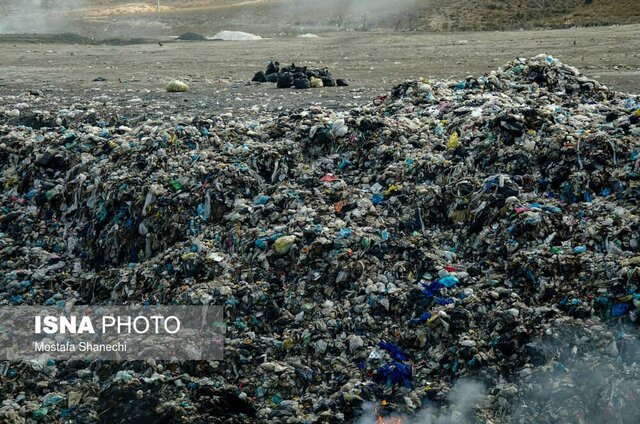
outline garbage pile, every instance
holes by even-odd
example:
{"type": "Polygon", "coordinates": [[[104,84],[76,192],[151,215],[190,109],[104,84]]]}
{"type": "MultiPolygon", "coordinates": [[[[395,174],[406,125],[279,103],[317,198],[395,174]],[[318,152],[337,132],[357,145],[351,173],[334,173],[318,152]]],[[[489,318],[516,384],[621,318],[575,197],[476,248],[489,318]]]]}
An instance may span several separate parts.
{"type": "Polygon", "coordinates": [[[327,68],[317,69],[310,69],[307,67],[301,67],[294,64],[289,66],[281,67],[279,62],[271,62],[267,66],[266,71],[257,71],[251,82],[258,82],[262,83],[267,82],[276,83],[278,88],[289,88],[294,87],[297,89],[303,89],[327,87],[336,87],[334,86],[344,87],[349,85],[347,79],[335,79],[331,73],[327,68]]]}
{"type": "Polygon", "coordinates": [[[225,30],[219,32],[211,38],[212,40],[229,41],[255,41],[264,39],[261,36],[251,33],[244,32],[240,31],[229,31],[225,30]]]}
{"type": "Polygon", "coordinates": [[[2,422],[118,422],[125,417],[136,422],[241,422],[286,423],[357,421],[365,404],[376,404],[375,420],[393,411],[409,419],[427,408],[445,411],[456,422],[606,422],[637,423],[640,374],[638,328],[640,301],[640,123],[639,97],[610,90],[550,56],[516,60],[484,76],[457,81],[413,81],[398,86],[370,104],[344,113],[314,107],[256,122],[224,117],[153,117],[133,122],[120,115],[79,109],[71,120],[54,111],[36,111],[29,127],[9,103],[0,114],[0,305],[138,303],[224,305],[227,325],[225,356],[222,361],[179,363],[20,362],[7,365],[0,390],[2,422]],[[466,420],[447,394],[461,378],[482,384],[486,402],[466,420]]]}
{"type": "Polygon", "coordinates": [[[186,32],[177,37],[177,40],[184,41],[204,41],[208,39],[203,35],[198,33],[192,32],[186,32]]]}

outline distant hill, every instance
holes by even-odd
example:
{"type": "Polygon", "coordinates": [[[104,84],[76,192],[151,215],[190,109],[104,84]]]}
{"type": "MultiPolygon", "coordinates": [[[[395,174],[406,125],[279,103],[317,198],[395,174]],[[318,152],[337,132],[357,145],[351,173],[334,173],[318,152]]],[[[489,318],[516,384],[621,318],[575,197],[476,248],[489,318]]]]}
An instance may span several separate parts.
{"type": "Polygon", "coordinates": [[[102,18],[117,15],[125,19],[134,15],[138,18],[143,15],[169,28],[174,32],[185,31],[209,33],[214,26],[248,31],[279,32],[300,29],[321,31],[350,29],[363,30],[383,28],[405,31],[415,30],[452,31],[498,30],[542,28],[554,28],[635,23],[640,23],[640,0],[161,0],[161,12],[156,14],[156,0],[139,1],[131,0],[85,0],[93,10],[92,16],[102,18]]]}
{"type": "Polygon", "coordinates": [[[434,30],[492,30],[546,27],[588,26],[633,23],[640,22],[640,0],[445,0],[431,1],[433,8],[422,9],[423,24],[434,30]]]}

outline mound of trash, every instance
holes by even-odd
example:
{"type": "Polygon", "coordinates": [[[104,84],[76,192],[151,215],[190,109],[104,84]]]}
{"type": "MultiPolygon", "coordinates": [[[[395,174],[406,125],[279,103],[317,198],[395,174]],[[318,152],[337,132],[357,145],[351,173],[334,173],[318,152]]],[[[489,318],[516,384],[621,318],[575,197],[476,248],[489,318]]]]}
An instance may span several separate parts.
{"type": "Polygon", "coordinates": [[[8,383],[0,385],[2,422],[71,420],[75,422],[237,422],[287,423],[357,421],[365,407],[368,418],[384,423],[429,416],[456,422],[510,423],[593,422],[638,423],[640,382],[638,315],[640,306],[640,108],[638,96],[614,92],[552,57],[516,60],[486,75],[458,81],[416,81],[403,84],[365,106],[342,113],[316,107],[258,121],[223,117],[149,117],[134,122],[113,110],[38,111],[28,115],[13,103],[0,106],[0,305],[134,304],[224,304],[226,329],[224,360],[207,362],[12,362],[1,369],[8,383]]]}
{"type": "Polygon", "coordinates": [[[238,31],[220,31],[210,39],[216,40],[227,41],[252,41],[261,40],[262,38],[261,36],[250,33],[238,31]]]}
{"type": "Polygon", "coordinates": [[[191,32],[187,32],[177,37],[178,40],[185,41],[203,41],[208,39],[203,35],[198,33],[191,32]]]}
{"type": "Polygon", "coordinates": [[[289,88],[294,87],[297,89],[303,89],[340,86],[341,87],[350,85],[346,79],[335,79],[331,73],[327,68],[317,69],[310,69],[307,67],[301,67],[294,64],[287,66],[281,67],[279,62],[272,62],[267,65],[266,71],[257,71],[252,79],[252,82],[267,82],[276,83],[278,88],[289,88]]]}

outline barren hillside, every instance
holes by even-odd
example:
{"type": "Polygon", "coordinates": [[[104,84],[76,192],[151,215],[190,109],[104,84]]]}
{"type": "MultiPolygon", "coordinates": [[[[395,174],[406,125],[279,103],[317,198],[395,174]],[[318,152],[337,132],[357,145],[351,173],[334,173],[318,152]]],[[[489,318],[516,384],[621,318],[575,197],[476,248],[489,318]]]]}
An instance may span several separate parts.
{"type": "Polygon", "coordinates": [[[551,28],[620,24],[640,22],[640,0],[159,0],[27,0],[5,0],[0,16],[0,34],[76,32],[100,38],[121,36],[128,37],[177,35],[189,31],[212,35],[221,30],[240,30],[270,36],[274,34],[354,30],[437,31],[441,32],[551,28]]]}
{"type": "Polygon", "coordinates": [[[317,30],[385,28],[399,30],[430,30],[441,31],[464,30],[490,30],[604,25],[640,22],[640,0],[634,0],[300,0],[161,0],[160,14],[156,10],[157,1],[92,0],[93,15],[106,16],[140,14],[154,15],[157,20],[174,27],[206,31],[210,26],[222,22],[230,26],[246,30],[252,26],[263,31],[270,29],[275,32],[309,28],[317,30]]]}
{"type": "Polygon", "coordinates": [[[556,27],[605,25],[638,22],[640,18],[640,1],[636,0],[477,0],[453,0],[449,1],[437,0],[436,8],[429,10],[424,10],[423,21],[433,29],[442,30],[487,30],[544,27],[556,27]]]}

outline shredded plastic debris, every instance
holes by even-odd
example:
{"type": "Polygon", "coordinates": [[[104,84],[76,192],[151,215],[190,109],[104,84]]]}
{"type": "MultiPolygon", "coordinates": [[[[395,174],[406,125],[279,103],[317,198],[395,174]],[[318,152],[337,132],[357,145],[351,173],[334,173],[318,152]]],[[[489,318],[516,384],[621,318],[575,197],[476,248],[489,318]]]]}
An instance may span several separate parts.
{"type": "Polygon", "coordinates": [[[0,386],[2,422],[49,421],[118,422],[124,418],[137,422],[354,422],[367,401],[409,418],[435,407],[456,422],[606,422],[637,423],[640,374],[638,332],[640,269],[638,206],[640,202],[640,125],[638,96],[611,91],[552,57],[516,60],[489,74],[460,81],[416,81],[403,84],[365,106],[340,113],[317,107],[258,120],[218,117],[121,116],[113,104],[99,114],[89,105],[41,112],[12,101],[0,106],[0,305],[138,303],[225,305],[227,331],[224,361],[206,363],[11,363],[3,373],[10,378],[0,386]],[[482,383],[484,403],[475,410],[459,410],[449,392],[462,377],[482,383]]]}

